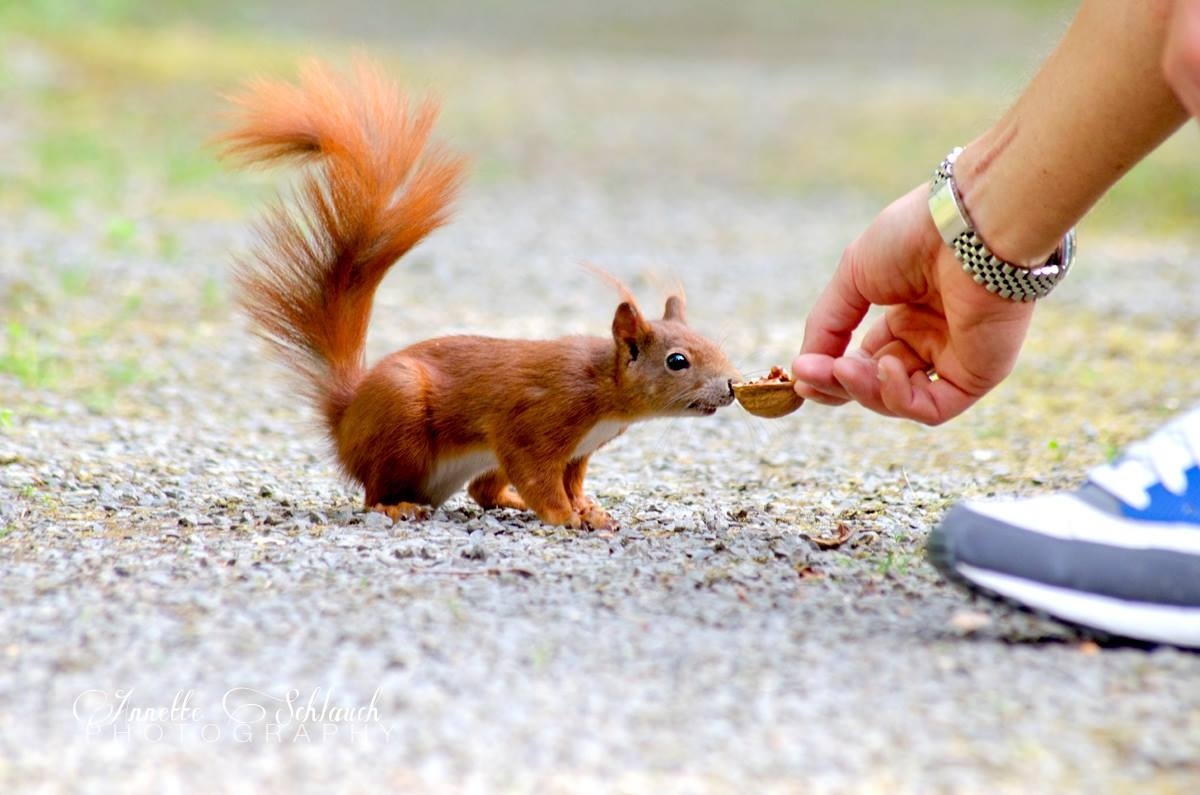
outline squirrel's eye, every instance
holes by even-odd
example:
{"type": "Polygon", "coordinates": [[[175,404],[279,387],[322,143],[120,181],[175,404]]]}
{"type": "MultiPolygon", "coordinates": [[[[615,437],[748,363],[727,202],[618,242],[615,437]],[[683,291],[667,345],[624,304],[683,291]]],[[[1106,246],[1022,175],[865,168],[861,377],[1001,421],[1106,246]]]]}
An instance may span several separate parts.
{"type": "Polygon", "coordinates": [[[671,353],[666,360],[666,366],[673,371],[678,371],[686,369],[690,367],[690,363],[688,359],[684,354],[678,353],[671,353]]]}

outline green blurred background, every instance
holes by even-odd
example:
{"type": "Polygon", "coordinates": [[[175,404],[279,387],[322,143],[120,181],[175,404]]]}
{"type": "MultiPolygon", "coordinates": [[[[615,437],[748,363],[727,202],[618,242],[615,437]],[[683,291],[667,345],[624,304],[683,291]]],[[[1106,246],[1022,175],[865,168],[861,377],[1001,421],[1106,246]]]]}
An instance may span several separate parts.
{"type": "MultiPolygon", "coordinates": [[[[456,0],[376,4],[361,0],[235,3],[140,2],[136,0],[2,0],[0,18],[0,134],[9,137],[0,167],[0,205],[7,213],[37,208],[68,224],[86,206],[104,208],[114,239],[131,234],[127,220],[152,210],[194,218],[241,214],[244,180],[230,180],[202,144],[217,125],[218,93],[255,71],[291,74],[298,57],[315,52],[341,61],[357,43],[386,58],[406,82],[430,87],[448,98],[443,131],[475,160],[476,180],[525,179],[578,162],[603,163],[604,180],[640,178],[649,163],[667,180],[700,181],[756,192],[845,193],[885,201],[920,179],[948,145],[969,138],[1002,111],[1068,22],[1073,4],[1061,2],[953,3],[930,0],[901,4],[855,0],[834,4],[780,0],[538,3],[456,0]],[[760,91],[742,96],[728,66],[752,72],[760,91]],[[637,124],[620,120],[652,119],[639,145],[637,124]],[[680,141],[661,140],[674,127],[680,141]]],[[[1200,202],[1195,134],[1189,129],[1137,169],[1103,202],[1088,222],[1095,231],[1187,234],[1200,202]]]]}
{"type": "MultiPolygon", "coordinates": [[[[440,134],[472,160],[468,191],[506,196],[514,185],[581,185],[616,205],[650,187],[659,196],[719,195],[728,201],[782,198],[827,214],[841,246],[885,203],[924,178],[950,146],[970,139],[1004,111],[1067,26],[1074,4],[1031,0],[987,3],[758,0],[661,0],[653,2],[403,0],[379,5],[361,0],[186,3],[127,0],[0,0],[0,256],[0,428],[22,415],[46,410],[45,393],[68,395],[93,411],[142,411],[148,387],[173,384],[176,354],[222,355],[235,316],[228,293],[229,250],[243,240],[258,205],[280,184],[279,174],[237,174],[219,165],[206,143],[221,126],[222,94],[257,72],[293,76],[299,59],[314,54],[342,63],[364,46],[404,83],[444,97],[440,134]]],[[[1020,372],[999,401],[1020,401],[1032,424],[1045,415],[1095,416],[1078,404],[1110,404],[1112,418],[1131,415],[1127,379],[1137,378],[1146,423],[1174,410],[1194,371],[1196,323],[1156,327],[1153,312],[1131,324],[1060,301],[1047,303],[1020,372]]],[[[1167,262],[1155,271],[1189,286],[1187,258],[1200,205],[1200,143],[1192,123],[1125,178],[1081,226],[1091,262],[1076,279],[1076,295],[1100,294],[1084,281],[1108,263],[1109,271],[1167,262]]],[[[818,286],[811,278],[793,291],[794,316],[746,319],[742,325],[777,329],[782,356],[798,342],[805,304],[818,286]]],[[[797,255],[833,267],[837,252],[826,245],[797,255]]],[[[1124,426],[1098,441],[1107,450],[1144,429],[1124,426]]],[[[229,387],[214,374],[213,395],[229,387]]]]}

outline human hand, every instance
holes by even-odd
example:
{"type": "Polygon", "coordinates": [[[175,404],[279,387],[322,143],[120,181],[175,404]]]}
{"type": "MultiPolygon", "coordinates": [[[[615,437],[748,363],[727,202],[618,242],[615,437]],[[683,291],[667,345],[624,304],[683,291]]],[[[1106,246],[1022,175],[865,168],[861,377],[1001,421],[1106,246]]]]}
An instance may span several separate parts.
{"type": "Polygon", "coordinates": [[[890,204],[845,251],[833,277],[808,316],[802,349],[791,365],[799,396],[832,406],[853,400],[881,414],[908,418],[934,426],[961,414],[1006,377],[1013,367],[1029,325],[1034,305],[996,297],[974,282],[939,235],[927,208],[928,187],[922,185],[890,204]],[[885,314],[864,336],[860,352],[845,353],[852,335],[872,304],[888,306],[885,314]],[[932,369],[938,376],[932,380],[926,373],[932,369]]]}
{"type": "Polygon", "coordinates": [[[1182,105],[1194,116],[1200,116],[1200,0],[1175,0],[1166,35],[1162,60],[1163,74],[1182,105]]]}

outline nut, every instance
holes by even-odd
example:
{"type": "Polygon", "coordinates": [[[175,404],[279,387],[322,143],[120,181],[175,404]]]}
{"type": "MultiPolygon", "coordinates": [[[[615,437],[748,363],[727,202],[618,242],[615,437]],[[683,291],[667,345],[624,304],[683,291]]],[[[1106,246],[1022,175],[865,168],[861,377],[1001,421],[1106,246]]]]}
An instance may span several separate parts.
{"type": "Polygon", "coordinates": [[[794,384],[782,367],[774,366],[768,375],[749,382],[732,385],[735,398],[750,414],[765,418],[779,418],[795,411],[805,402],[794,390],[794,384]]]}

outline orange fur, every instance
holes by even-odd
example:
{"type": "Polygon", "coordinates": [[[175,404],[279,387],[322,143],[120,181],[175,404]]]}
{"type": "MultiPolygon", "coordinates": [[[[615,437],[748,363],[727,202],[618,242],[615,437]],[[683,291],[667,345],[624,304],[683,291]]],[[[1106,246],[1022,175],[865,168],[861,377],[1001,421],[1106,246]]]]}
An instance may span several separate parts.
{"type": "Polygon", "coordinates": [[[344,471],[364,486],[366,505],[396,515],[410,515],[412,505],[438,505],[468,481],[470,495],[484,507],[528,507],[548,523],[602,527],[612,525],[607,515],[582,492],[590,454],[633,422],[657,416],[709,414],[732,401],[730,382],[738,376],[716,345],[686,326],[682,296],[670,297],[662,320],[646,320],[628,290],[613,280],[623,299],[613,318],[612,337],[572,337],[539,342],[459,335],[428,340],[394,352],[367,370],[363,350],[374,293],[391,265],[444,220],[462,176],[463,161],[428,143],[437,108],[428,101],[416,108],[366,60],[358,61],[354,81],[341,81],[319,62],[305,65],[298,85],[255,79],[235,98],[237,125],[221,138],[225,153],[248,164],[285,160],[311,164],[290,207],[278,203],[266,216],[258,249],[236,272],[241,304],[258,330],[304,381],[323,417],[344,471]],[[688,368],[667,367],[672,354],[686,356],[688,368]]]}

